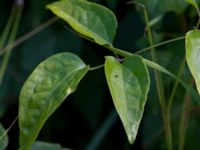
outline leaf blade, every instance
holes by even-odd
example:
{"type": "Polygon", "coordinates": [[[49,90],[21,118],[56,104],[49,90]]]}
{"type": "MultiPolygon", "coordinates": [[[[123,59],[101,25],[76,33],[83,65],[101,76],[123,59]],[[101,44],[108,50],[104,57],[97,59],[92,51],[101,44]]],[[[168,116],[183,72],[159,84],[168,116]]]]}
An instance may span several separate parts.
{"type": "Polygon", "coordinates": [[[51,10],[53,13],[67,22],[68,22],[71,27],[76,31],[89,38],[91,38],[95,40],[98,44],[103,45],[112,45],[112,42],[114,38],[117,26],[117,21],[115,16],[112,11],[111,11],[105,7],[101,6],[101,5],[90,2],[88,2],[85,0],[75,0],[77,1],[71,0],[63,0],[61,1],[52,3],[52,4],[47,5],[47,8],[51,10]]]}
{"type": "Polygon", "coordinates": [[[198,6],[196,0],[186,0],[186,2],[192,5],[196,8],[198,8],[198,6]]]}
{"type": "Polygon", "coordinates": [[[72,150],[67,148],[62,148],[59,144],[51,143],[49,143],[41,141],[37,141],[32,145],[31,150],[72,150]]]}
{"type": "Polygon", "coordinates": [[[29,77],[25,83],[21,91],[20,96],[19,115],[20,137],[20,146],[21,150],[25,150],[30,149],[30,147],[36,138],[40,130],[48,118],[61,104],[68,95],[75,91],[80,81],[88,71],[88,67],[75,55],[70,53],[60,53],[50,57],[40,64],[38,66],[29,77]]]}
{"type": "Polygon", "coordinates": [[[106,57],[105,70],[107,82],[109,87],[114,104],[121,119],[127,135],[130,143],[132,144],[135,140],[143,113],[144,109],[144,105],[145,105],[150,83],[148,72],[146,67],[140,56],[134,55],[125,60],[125,61],[122,65],[113,57],[106,57]]]}
{"type": "Polygon", "coordinates": [[[186,33],[186,59],[190,70],[194,78],[196,83],[197,89],[200,95],[200,46],[199,48],[200,42],[200,31],[198,30],[192,30],[186,33]]]}

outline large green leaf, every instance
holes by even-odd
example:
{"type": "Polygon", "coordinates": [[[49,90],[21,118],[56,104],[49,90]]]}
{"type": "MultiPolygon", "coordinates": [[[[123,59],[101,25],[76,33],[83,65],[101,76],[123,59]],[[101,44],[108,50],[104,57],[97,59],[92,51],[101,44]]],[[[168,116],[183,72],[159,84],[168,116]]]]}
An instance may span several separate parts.
{"type": "Polygon", "coordinates": [[[149,75],[145,64],[144,63],[142,58],[136,55],[135,55],[128,57],[123,64],[120,64],[115,58],[110,56],[106,57],[105,70],[107,82],[113,99],[114,104],[121,119],[123,124],[130,143],[134,143],[138,130],[139,126],[143,113],[144,109],[150,84],[149,75]]]}
{"type": "Polygon", "coordinates": [[[115,15],[108,9],[98,4],[92,3],[93,2],[88,2],[85,0],[63,0],[61,1],[52,3],[52,4],[47,5],[47,9],[48,8],[56,15],[64,20],[68,22],[71,27],[82,35],[92,39],[96,42],[101,45],[105,45],[106,44],[111,45],[115,35],[117,26],[117,23],[115,15]]]}
{"type": "Polygon", "coordinates": [[[7,134],[5,134],[6,131],[0,123],[0,150],[2,150],[6,149],[6,148],[8,144],[8,138],[7,134]]]}
{"type": "Polygon", "coordinates": [[[64,148],[63,148],[58,144],[49,143],[40,141],[37,141],[32,145],[31,150],[70,150],[72,149],[64,148]]]}
{"type": "Polygon", "coordinates": [[[177,13],[181,13],[186,7],[187,2],[186,4],[185,0],[135,0],[135,1],[144,5],[147,7],[149,13],[155,16],[157,16],[157,14],[161,14],[165,13],[169,11],[173,11],[177,13]]]}
{"type": "Polygon", "coordinates": [[[186,35],[186,57],[189,68],[195,80],[198,91],[200,94],[200,31],[198,30],[191,30],[193,31],[189,31],[186,35]]]}
{"type": "Polygon", "coordinates": [[[73,54],[69,53],[61,53],[53,56],[49,58],[37,66],[36,68],[26,81],[22,89],[20,94],[19,115],[20,139],[20,150],[29,150],[31,145],[34,141],[45,122],[48,118],[59,106],[64,100],[67,96],[76,90],[78,84],[88,70],[88,66],[85,65],[80,59],[80,58],[73,54]]]}

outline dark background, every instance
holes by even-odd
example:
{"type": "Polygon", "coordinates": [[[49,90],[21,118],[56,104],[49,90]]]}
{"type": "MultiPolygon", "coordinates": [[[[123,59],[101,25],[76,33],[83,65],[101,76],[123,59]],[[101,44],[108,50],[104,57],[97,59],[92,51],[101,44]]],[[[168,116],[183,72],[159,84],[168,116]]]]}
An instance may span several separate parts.
{"type": "MultiPolygon", "coordinates": [[[[54,114],[50,117],[41,131],[37,140],[45,141],[55,143],[60,143],[63,147],[67,147],[75,149],[84,149],[89,146],[95,135],[101,128],[104,123],[107,124],[110,120],[112,125],[106,133],[104,138],[100,142],[97,149],[108,150],[153,149],[166,149],[163,130],[162,120],[155,86],[154,77],[151,71],[151,88],[149,93],[146,107],[137,138],[133,145],[129,144],[122,124],[118,116],[113,115],[109,116],[115,110],[106,82],[103,68],[96,71],[89,72],[86,77],[82,80],[76,92],[69,96],[54,114]]],[[[18,113],[18,101],[20,90],[28,76],[37,65],[42,61],[53,54],[66,51],[77,54],[87,64],[91,66],[96,66],[104,63],[104,55],[114,55],[102,47],[83,39],[69,30],[66,22],[60,20],[49,27],[24,42],[13,49],[11,57],[3,83],[0,88],[0,121],[6,129],[8,128],[18,113]]],[[[119,48],[132,52],[139,50],[148,46],[148,40],[145,31],[145,27],[143,11],[131,3],[128,5],[126,0],[89,0],[103,5],[111,9],[116,15],[118,22],[118,27],[116,36],[114,41],[114,45],[119,48]]],[[[165,40],[184,35],[188,30],[192,29],[198,19],[194,8],[190,7],[185,4],[179,7],[167,5],[164,1],[155,1],[154,5],[147,3],[151,19],[160,15],[163,15],[162,19],[155,25],[153,26],[154,40],[157,43],[165,40]]],[[[17,37],[18,38],[30,31],[49,19],[54,16],[45,6],[54,0],[25,0],[25,4],[17,37]]],[[[157,54],[159,59],[159,63],[175,74],[177,74],[179,66],[185,54],[184,41],[180,41],[162,46],[157,49],[157,54]]],[[[191,115],[188,125],[188,130],[186,136],[186,149],[198,149],[200,139],[198,136],[200,131],[198,126],[200,119],[197,108],[191,115]]],[[[179,86],[176,94],[172,112],[172,125],[175,149],[177,147],[179,124],[181,108],[185,91],[183,87],[179,86]]],[[[0,33],[2,32],[9,16],[12,5],[14,1],[0,0],[0,33]]],[[[18,141],[19,131],[17,122],[11,129],[8,134],[9,138],[9,143],[8,150],[14,150],[18,148],[18,141]]],[[[165,89],[167,99],[169,96],[174,82],[173,78],[163,75],[165,89]]],[[[188,83],[192,78],[186,66],[182,78],[188,83]]],[[[141,54],[146,58],[150,58],[150,53],[146,52],[141,54]]],[[[2,55],[0,61],[2,61],[2,55]]],[[[145,0],[140,1],[145,2],[145,0]]]]}

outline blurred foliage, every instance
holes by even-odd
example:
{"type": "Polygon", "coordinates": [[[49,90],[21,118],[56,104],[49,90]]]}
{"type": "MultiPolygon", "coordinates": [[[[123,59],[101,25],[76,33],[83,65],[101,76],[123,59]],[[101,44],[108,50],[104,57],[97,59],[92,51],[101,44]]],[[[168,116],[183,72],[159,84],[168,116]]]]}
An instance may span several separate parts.
{"type": "Polygon", "coordinates": [[[5,134],[6,133],[6,130],[3,128],[3,126],[0,124],[0,149],[5,149],[7,146],[8,145],[8,138],[7,135],[5,134]],[[5,135],[5,136],[4,135],[5,135]]]}
{"type": "MultiPolygon", "coordinates": [[[[55,23],[16,47],[13,50],[3,83],[0,89],[0,121],[7,129],[17,115],[19,92],[24,82],[36,65],[49,56],[56,53],[66,51],[78,54],[85,62],[91,66],[99,65],[104,63],[104,55],[112,54],[102,47],[84,40],[70,30],[67,24],[61,20],[55,23]]],[[[84,149],[93,139],[98,132],[102,127],[110,113],[114,108],[106,83],[103,69],[91,72],[83,79],[78,87],[77,91],[71,95],[51,117],[44,126],[38,138],[38,140],[61,144],[63,147],[67,147],[75,149],[84,149]]],[[[154,76],[152,72],[151,77],[151,86],[143,118],[136,141],[133,145],[129,145],[122,125],[119,119],[113,119],[113,125],[99,144],[98,149],[130,150],[131,149],[166,149],[165,139],[163,129],[163,125],[155,85],[154,76]]],[[[194,8],[186,4],[184,0],[171,0],[170,2],[166,0],[136,0],[147,5],[151,20],[163,13],[163,18],[156,24],[152,27],[154,34],[154,41],[157,43],[176,37],[184,35],[189,30],[195,26],[198,18],[194,8]]],[[[118,21],[118,27],[116,37],[114,41],[115,46],[128,51],[133,52],[148,46],[148,42],[145,29],[143,10],[136,5],[132,4],[127,4],[128,0],[91,0],[90,1],[97,2],[113,10],[117,17],[118,21]]],[[[44,7],[54,0],[26,0],[19,31],[17,36],[18,38],[30,31],[49,19],[54,15],[44,7]]],[[[184,41],[178,41],[157,48],[157,53],[160,63],[176,75],[185,55],[184,41]]],[[[190,116],[188,122],[188,129],[186,133],[186,140],[185,149],[198,149],[200,140],[198,137],[199,133],[198,126],[200,122],[199,113],[200,108],[195,105],[191,107],[190,116]]],[[[186,92],[182,86],[178,86],[171,112],[171,119],[173,131],[174,148],[178,148],[178,143],[179,125],[183,102],[186,92]]],[[[2,32],[14,1],[0,0],[0,33],[2,32]]],[[[18,149],[18,126],[16,123],[8,133],[9,139],[8,149],[18,149]]],[[[167,76],[163,75],[164,86],[166,93],[166,98],[169,98],[174,84],[174,80],[167,76]]],[[[186,64],[181,78],[188,83],[192,82],[192,77],[188,70],[186,64]]],[[[150,58],[150,52],[141,53],[145,57],[150,58]]],[[[2,61],[2,55],[0,61],[2,61]]]]}

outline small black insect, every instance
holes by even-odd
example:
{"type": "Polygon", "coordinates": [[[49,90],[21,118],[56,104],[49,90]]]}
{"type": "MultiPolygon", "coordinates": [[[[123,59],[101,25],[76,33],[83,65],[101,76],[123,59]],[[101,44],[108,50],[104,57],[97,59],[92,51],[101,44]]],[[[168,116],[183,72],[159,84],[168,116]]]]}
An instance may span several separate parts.
{"type": "Polygon", "coordinates": [[[118,75],[117,74],[113,75],[117,78],[118,78],[118,75]]]}

